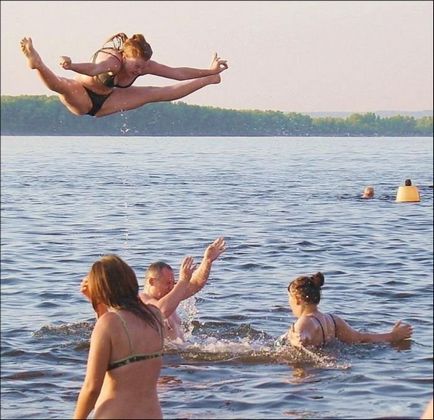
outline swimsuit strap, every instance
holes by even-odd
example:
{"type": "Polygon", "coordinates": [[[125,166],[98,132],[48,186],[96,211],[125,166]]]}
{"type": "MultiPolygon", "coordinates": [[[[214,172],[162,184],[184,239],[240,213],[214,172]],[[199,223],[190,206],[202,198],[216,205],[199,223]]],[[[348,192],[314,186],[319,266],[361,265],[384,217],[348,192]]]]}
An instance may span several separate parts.
{"type": "Polygon", "coordinates": [[[137,354],[133,354],[119,360],[110,363],[107,369],[109,371],[114,369],[128,364],[140,361],[153,359],[155,358],[162,357],[163,354],[161,350],[157,352],[151,353],[137,354]]]}
{"type": "Polygon", "coordinates": [[[161,342],[161,347],[163,350],[164,346],[164,335],[165,331],[164,329],[164,325],[162,322],[160,326],[159,325],[159,330],[161,342]]]}
{"type": "Polygon", "coordinates": [[[163,354],[164,337],[160,330],[161,344],[162,342],[160,351],[149,353],[144,353],[134,354],[132,350],[132,345],[127,326],[126,322],[118,311],[113,311],[120,319],[122,323],[124,329],[127,335],[128,340],[130,349],[130,354],[124,358],[111,362],[106,370],[110,370],[135,362],[157,358],[162,356],[163,354]]]}
{"type": "Polygon", "coordinates": [[[324,329],[322,325],[322,324],[318,318],[313,315],[309,315],[313,318],[318,322],[321,328],[323,337],[323,345],[325,344],[326,340],[324,329]]]}
{"type": "Polygon", "coordinates": [[[106,50],[113,50],[113,48],[109,48],[105,47],[106,48],[102,48],[96,51],[92,57],[92,62],[95,63],[96,59],[97,56],[99,52],[103,52],[112,56],[118,59],[119,62],[122,63],[122,60],[116,55],[106,50]]]}
{"type": "MultiPolygon", "coordinates": [[[[114,84],[114,80],[116,75],[110,72],[105,72],[107,73],[101,73],[96,76],[100,82],[108,87],[116,87],[124,89],[129,88],[136,80],[140,75],[137,75],[129,84],[125,86],[117,85],[114,84]],[[107,81],[104,78],[107,77],[108,74],[107,80],[110,80],[110,85],[107,85],[107,81]],[[104,77],[102,81],[101,77],[104,77]]],[[[106,47],[100,49],[93,55],[92,59],[92,63],[95,63],[98,53],[102,52],[118,59],[122,66],[122,60],[116,55],[106,50],[112,50],[115,48],[110,48],[106,47]]]]}
{"type": "Polygon", "coordinates": [[[133,353],[132,349],[132,345],[128,330],[126,322],[120,314],[119,312],[115,311],[113,312],[118,316],[122,323],[124,329],[127,336],[129,345],[130,353],[131,354],[133,353]]]}
{"type": "Polygon", "coordinates": [[[132,86],[132,85],[140,75],[139,75],[135,77],[129,84],[124,86],[120,85],[115,85],[115,87],[122,88],[127,88],[131,86],[132,86]]]}
{"type": "MultiPolygon", "coordinates": [[[[99,82],[108,87],[111,88],[115,87],[115,83],[114,80],[116,76],[117,75],[110,71],[108,71],[96,75],[94,76],[99,82]]],[[[104,53],[116,58],[120,63],[122,67],[122,60],[116,55],[111,52],[112,48],[102,48],[95,52],[92,58],[92,62],[95,63],[97,57],[100,52],[104,52],[104,53]]]]}
{"type": "Polygon", "coordinates": [[[335,330],[335,337],[337,337],[337,325],[335,320],[332,314],[329,314],[334,324],[335,330]]]}

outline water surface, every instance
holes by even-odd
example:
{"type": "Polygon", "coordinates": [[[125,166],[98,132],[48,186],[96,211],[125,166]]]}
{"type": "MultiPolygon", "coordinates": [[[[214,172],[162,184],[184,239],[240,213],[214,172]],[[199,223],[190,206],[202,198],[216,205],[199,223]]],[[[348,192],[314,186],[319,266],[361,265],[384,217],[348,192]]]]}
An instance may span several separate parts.
{"type": "Polygon", "coordinates": [[[159,392],[165,418],[344,418],[419,417],[432,393],[433,295],[432,138],[174,138],[4,137],[1,141],[1,303],[2,359],[1,368],[1,418],[71,418],[84,375],[90,335],[94,322],[92,309],[79,292],[79,283],[97,257],[105,253],[117,253],[134,267],[141,282],[148,263],[162,258],[177,270],[183,255],[193,255],[198,262],[206,245],[218,236],[225,236],[229,249],[213,268],[210,280],[201,293],[181,306],[188,338],[185,346],[167,345],[159,392]],[[294,319],[288,308],[286,286],[294,276],[320,271],[326,274],[321,309],[342,315],[354,328],[387,331],[399,318],[414,325],[414,338],[404,345],[335,346],[318,353],[306,353],[280,345],[279,338],[294,319]],[[394,203],[396,189],[408,177],[421,189],[421,203],[394,203]],[[358,198],[366,185],[374,185],[376,196],[372,201],[358,198]]]}

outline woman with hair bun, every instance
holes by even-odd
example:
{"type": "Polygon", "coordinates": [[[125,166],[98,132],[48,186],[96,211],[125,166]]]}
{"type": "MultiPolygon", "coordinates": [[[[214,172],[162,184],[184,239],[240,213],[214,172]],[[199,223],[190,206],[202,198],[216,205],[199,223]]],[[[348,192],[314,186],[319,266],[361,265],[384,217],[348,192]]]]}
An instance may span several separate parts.
{"type": "Polygon", "coordinates": [[[288,286],[288,298],[290,307],[297,320],[289,329],[287,335],[289,341],[292,345],[305,347],[309,346],[320,347],[325,345],[334,339],[350,344],[361,343],[395,342],[410,338],[412,334],[412,326],[398,321],[390,332],[386,333],[382,333],[362,332],[354,330],[345,320],[336,315],[322,313],[318,308],[321,296],[321,288],[324,284],[324,275],[320,272],[310,276],[300,276],[294,279],[288,286]]]}
{"type": "Polygon", "coordinates": [[[53,73],[44,63],[33,45],[31,38],[23,38],[20,45],[30,68],[36,70],[44,83],[51,90],[58,93],[60,101],[75,115],[87,115],[102,117],[118,112],[131,110],[153,102],[170,101],[182,98],[208,85],[221,83],[220,73],[228,68],[227,61],[222,59],[215,53],[209,69],[201,69],[185,67],[170,67],[151,60],[153,52],[151,47],[142,34],[135,34],[129,38],[125,33],[118,33],[110,38],[93,56],[91,62],[85,63],[73,63],[70,57],[62,56],[59,63],[62,68],[78,73],[74,79],[60,77],[53,73]],[[154,75],[176,80],[184,81],[170,86],[156,87],[147,86],[133,87],[132,85],[138,77],[147,74],[154,75]]]}

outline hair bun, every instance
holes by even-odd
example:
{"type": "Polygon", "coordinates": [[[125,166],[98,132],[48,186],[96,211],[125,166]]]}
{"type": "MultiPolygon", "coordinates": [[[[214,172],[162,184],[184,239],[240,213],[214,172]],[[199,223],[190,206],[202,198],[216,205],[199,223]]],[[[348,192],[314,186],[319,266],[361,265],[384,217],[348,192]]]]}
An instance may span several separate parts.
{"type": "Polygon", "coordinates": [[[317,272],[317,273],[312,275],[311,277],[312,281],[315,285],[316,287],[321,288],[324,284],[324,276],[321,272],[317,272]]]}
{"type": "Polygon", "coordinates": [[[140,42],[145,40],[144,36],[141,34],[133,34],[133,36],[131,38],[132,40],[140,42]]]}

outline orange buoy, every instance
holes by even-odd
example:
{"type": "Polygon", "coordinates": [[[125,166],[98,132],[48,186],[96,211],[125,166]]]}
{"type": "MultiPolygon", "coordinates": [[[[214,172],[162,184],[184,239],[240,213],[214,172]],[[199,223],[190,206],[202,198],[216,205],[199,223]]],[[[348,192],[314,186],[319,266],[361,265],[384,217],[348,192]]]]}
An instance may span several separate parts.
{"type": "Polygon", "coordinates": [[[409,185],[411,186],[400,186],[398,189],[396,197],[396,202],[420,202],[420,195],[417,187],[415,186],[409,185]]]}

